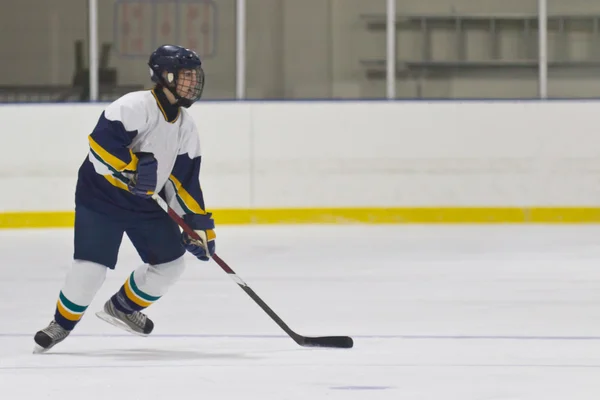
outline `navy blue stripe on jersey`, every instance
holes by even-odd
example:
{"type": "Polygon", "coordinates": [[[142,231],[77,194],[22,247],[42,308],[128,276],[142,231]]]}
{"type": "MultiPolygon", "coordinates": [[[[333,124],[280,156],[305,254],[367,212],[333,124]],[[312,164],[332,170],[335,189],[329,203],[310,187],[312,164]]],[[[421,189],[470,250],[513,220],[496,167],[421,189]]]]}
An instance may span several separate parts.
{"type": "Polygon", "coordinates": [[[103,164],[107,165],[111,169],[116,171],[133,170],[137,169],[137,158],[128,147],[137,134],[137,130],[133,131],[127,131],[122,122],[117,120],[113,121],[106,119],[104,111],[100,117],[96,126],[88,138],[91,149],[103,164]]]}
{"type": "Polygon", "coordinates": [[[188,154],[177,155],[176,161],[169,179],[175,189],[177,196],[177,200],[179,204],[186,213],[201,214],[206,214],[204,201],[199,179],[201,160],[200,156],[192,159],[188,154]]]}

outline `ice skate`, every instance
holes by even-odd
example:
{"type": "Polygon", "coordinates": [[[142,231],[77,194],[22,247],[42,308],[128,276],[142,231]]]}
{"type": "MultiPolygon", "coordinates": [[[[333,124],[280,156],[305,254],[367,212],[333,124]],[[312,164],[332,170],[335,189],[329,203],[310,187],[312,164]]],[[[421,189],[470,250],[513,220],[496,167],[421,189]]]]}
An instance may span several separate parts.
{"type": "Polygon", "coordinates": [[[152,332],[154,325],[152,321],[144,314],[138,311],[128,314],[122,312],[115,308],[110,298],[105,304],[103,310],[96,313],[99,318],[117,327],[125,330],[131,333],[142,336],[147,336],[152,332]]]}
{"type": "Polygon", "coordinates": [[[65,329],[53,320],[47,327],[42,330],[38,331],[34,337],[36,344],[34,348],[34,353],[43,353],[47,351],[54,346],[65,339],[71,332],[65,329]]]}

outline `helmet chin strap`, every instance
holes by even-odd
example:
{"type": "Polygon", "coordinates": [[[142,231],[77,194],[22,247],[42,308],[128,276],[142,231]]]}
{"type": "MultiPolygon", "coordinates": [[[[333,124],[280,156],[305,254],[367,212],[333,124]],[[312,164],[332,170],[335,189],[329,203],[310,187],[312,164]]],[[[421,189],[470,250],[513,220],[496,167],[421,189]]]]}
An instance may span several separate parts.
{"type": "Polygon", "coordinates": [[[177,100],[176,105],[180,106],[181,107],[188,108],[193,104],[191,100],[188,99],[177,95],[176,98],[177,100]]]}
{"type": "Polygon", "coordinates": [[[176,90],[176,86],[174,89],[168,86],[167,87],[167,88],[171,94],[175,97],[176,101],[174,105],[182,107],[188,108],[193,104],[190,100],[183,97],[177,94],[176,90]]]}

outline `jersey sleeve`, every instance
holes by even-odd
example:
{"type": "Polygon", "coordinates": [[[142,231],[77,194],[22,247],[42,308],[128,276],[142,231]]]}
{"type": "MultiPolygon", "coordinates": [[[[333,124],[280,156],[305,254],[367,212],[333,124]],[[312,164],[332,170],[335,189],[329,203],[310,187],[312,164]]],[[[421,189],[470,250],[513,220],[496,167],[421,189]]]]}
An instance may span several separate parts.
{"type": "Polygon", "coordinates": [[[119,173],[126,171],[134,171],[137,167],[138,160],[129,147],[138,133],[145,129],[147,117],[143,104],[135,103],[124,100],[119,100],[109,105],[101,115],[93,131],[88,137],[90,152],[90,158],[97,172],[103,175],[119,173]]]}
{"type": "Polygon", "coordinates": [[[178,153],[176,160],[169,179],[170,185],[167,185],[167,200],[172,208],[180,215],[189,214],[206,214],[205,204],[203,194],[200,183],[201,156],[199,135],[195,125],[187,134],[178,153]]]}

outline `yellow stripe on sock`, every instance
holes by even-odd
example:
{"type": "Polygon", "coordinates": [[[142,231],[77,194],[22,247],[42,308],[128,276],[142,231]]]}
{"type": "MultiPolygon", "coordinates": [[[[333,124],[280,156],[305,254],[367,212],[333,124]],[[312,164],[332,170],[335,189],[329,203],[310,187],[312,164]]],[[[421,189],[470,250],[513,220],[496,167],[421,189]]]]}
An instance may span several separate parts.
{"type": "Polygon", "coordinates": [[[142,299],[134,293],[130,285],[130,278],[128,278],[124,286],[125,292],[128,298],[133,302],[139,306],[143,307],[147,307],[154,303],[150,302],[149,302],[143,299],[142,299]]]}
{"type": "Polygon", "coordinates": [[[57,308],[59,312],[62,316],[68,320],[73,321],[78,321],[82,318],[83,314],[84,313],[78,314],[76,314],[69,311],[66,308],[61,302],[59,299],[57,303],[57,308]]]}

